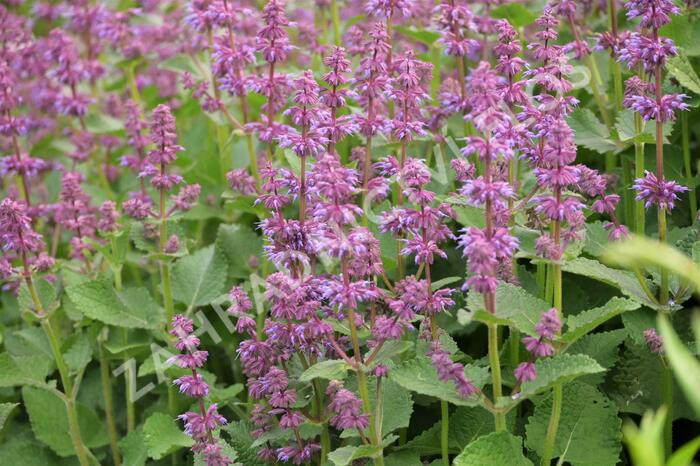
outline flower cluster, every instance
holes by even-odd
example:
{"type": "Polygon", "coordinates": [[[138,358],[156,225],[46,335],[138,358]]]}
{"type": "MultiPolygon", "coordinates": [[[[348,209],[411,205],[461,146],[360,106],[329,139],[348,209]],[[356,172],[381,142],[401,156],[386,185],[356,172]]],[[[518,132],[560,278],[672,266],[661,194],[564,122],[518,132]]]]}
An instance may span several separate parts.
{"type": "Polygon", "coordinates": [[[535,327],[536,336],[527,336],[522,339],[524,346],[531,356],[529,360],[518,365],[514,372],[516,380],[521,383],[533,380],[537,377],[537,373],[534,361],[538,358],[548,357],[553,355],[555,350],[552,344],[561,330],[562,325],[557,308],[553,308],[542,314],[538,322],[535,327]]]}
{"type": "Polygon", "coordinates": [[[176,339],[175,348],[181,352],[168,360],[168,364],[174,364],[181,368],[189,370],[190,374],[182,376],[172,382],[179,387],[181,393],[196,399],[200,412],[187,411],[177,417],[184,422],[185,432],[195,441],[191,451],[201,454],[204,463],[208,466],[226,466],[234,462],[223,454],[221,445],[216,438],[214,434],[219,427],[226,424],[226,419],[217,412],[217,404],[213,403],[206,408],[203,400],[208,396],[209,388],[203,377],[198,371],[206,362],[208,355],[207,351],[199,350],[200,340],[194,334],[193,321],[182,315],[177,315],[173,317],[169,333],[176,339]]]}

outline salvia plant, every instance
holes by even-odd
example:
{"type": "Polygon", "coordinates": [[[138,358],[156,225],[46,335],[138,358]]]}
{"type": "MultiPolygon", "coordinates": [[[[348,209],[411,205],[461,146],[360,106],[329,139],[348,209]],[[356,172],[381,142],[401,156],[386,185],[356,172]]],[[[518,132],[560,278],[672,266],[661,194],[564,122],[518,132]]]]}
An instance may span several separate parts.
{"type": "Polygon", "coordinates": [[[697,198],[700,134],[700,15],[693,0],[520,0],[182,0],[30,1],[0,0],[0,465],[144,465],[522,466],[692,465],[700,446],[700,317],[694,314],[700,288],[700,227],[697,198]]]}

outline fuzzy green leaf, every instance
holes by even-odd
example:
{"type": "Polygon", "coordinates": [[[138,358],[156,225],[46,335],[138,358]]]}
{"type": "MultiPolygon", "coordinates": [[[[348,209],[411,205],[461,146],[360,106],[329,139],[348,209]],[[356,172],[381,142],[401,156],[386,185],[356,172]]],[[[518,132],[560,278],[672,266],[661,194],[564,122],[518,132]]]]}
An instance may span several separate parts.
{"type": "Polygon", "coordinates": [[[223,429],[229,436],[229,443],[235,450],[238,454],[238,461],[245,466],[267,466],[268,464],[257,457],[257,449],[253,448],[252,445],[254,440],[251,435],[250,430],[250,426],[246,423],[242,421],[237,422],[233,422],[223,427],[223,429]]]}
{"type": "Polygon", "coordinates": [[[1,431],[10,414],[14,409],[15,407],[19,406],[19,403],[0,403],[0,429],[1,431]]]}
{"type": "MultiPolygon", "coordinates": [[[[628,335],[626,329],[618,329],[613,331],[595,333],[584,336],[567,348],[567,352],[571,354],[584,354],[594,359],[606,370],[611,368],[617,361],[619,356],[618,348],[628,335]]],[[[603,382],[605,373],[598,373],[581,377],[579,381],[588,383],[593,385],[597,385],[603,382]]]]}
{"type": "MultiPolygon", "coordinates": [[[[444,382],[439,380],[437,372],[427,357],[420,356],[403,363],[392,369],[389,374],[389,378],[404,388],[420,394],[434,397],[460,406],[475,406],[479,404],[478,398],[474,396],[465,399],[460,396],[453,382],[444,382]]],[[[468,366],[465,371],[466,375],[471,378],[477,387],[482,387],[487,375],[487,371],[475,366],[468,366]]]]}
{"type": "MultiPolygon", "coordinates": [[[[613,466],[617,464],[621,448],[621,421],[618,417],[615,404],[597,389],[587,384],[574,383],[564,387],[562,412],[555,442],[553,457],[565,457],[566,463],[576,466],[613,466]]],[[[533,415],[529,417],[526,429],[526,445],[541,456],[552,407],[552,395],[548,394],[536,402],[533,415]]]]}
{"type": "Polygon", "coordinates": [[[700,94],[700,79],[686,56],[682,53],[676,56],[671,57],[667,60],[666,67],[670,74],[684,87],[697,94],[700,94]]]}
{"type": "Polygon", "coordinates": [[[605,370],[591,357],[581,354],[568,354],[564,353],[549,358],[539,359],[535,364],[537,372],[537,379],[523,383],[521,393],[520,391],[521,398],[525,398],[547,390],[556,384],[568,382],[584,375],[594,374],[605,370]]]}
{"type": "MultiPolygon", "coordinates": [[[[494,431],[494,418],[492,414],[483,408],[458,407],[450,416],[448,427],[448,445],[451,453],[459,453],[470,443],[474,441],[479,437],[494,431]]],[[[438,421],[431,427],[404,444],[401,449],[410,450],[421,456],[439,455],[441,451],[441,434],[442,422],[438,421]]]]}
{"type": "Polygon", "coordinates": [[[461,454],[456,457],[452,466],[501,466],[505,465],[512,466],[532,466],[532,462],[523,455],[522,439],[507,432],[494,432],[488,435],[483,436],[468,445],[461,454]]]}
{"type": "Polygon", "coordinates": [[[133,431],[119,441],[119,448],[122,455],[122,466],[143,466],[148,458],[148,452],[144,440],[142,427],[140,427],[133,431]]]}
{"type": "Polygon", "coordinates": [[[635,277],[633,273],[608,267],[597,261],[586,258],[580,257],[569,262],[565,262],[562,266],[562,270],[569,273],[586,276],[593,279],[600,281],[618,289],[624,294],[641,304],[659,310],[661,306],[649,299],[635,277]]]}
{"type": "Polygon", "coordinates": [[[603,306],[587,310],[575,315],[570,316],[566,318],[566,332],[562,335],[561,340],[566,343],[570,344],[582,337],[610,319],[624,312],[631,311],[639,308],[640,304],[630,299],[614,297],[603,306]]]}
{"type": "Polygon", "coordinates": [[[45,357],[39,356],[12,356],[7,353],[0,353],[0,387],[25,386],[46,386],[45,379],[49,372],[51,361],[45,357]]]}
{"type": "Polygon", "coordinates": [[[217,233],[216,245],[226,256],[229,266],[229,275],[237,278],[248,279],[250,275],[254,270],[249,263],[251,257],[260,258],[262,254],[262,239],[254,230],[243,225],[229,225],[221,224],[217,233]]]}
{"type": "MultiPolygon", "coordinates": [[[[60,456],[67,456],[74,455],[74,448],[69,432],[69,426],[66,406],[63,400],[52,391],[29,387],[23,387],[22,392],[25,407],[29,415],[31,425],[36,437],[52,449],[60,456]]],[[[106,445],[109,441],[103,420],[99,418],[95,412],[81,404],[77,404],[76,408],[78,416],[81,435],[85,445],[90,448],[95,448],[106,445]]]]}
{"type": "Polygon", "coordinates": [[[610,134],[605,125],[600,122],[595,114],[589,108],[575,109],[570,115],[567,120],[571,128],[574,132],[576,144],[603,154],[617,150],[617,146],[610,138],[610,134]]]}
{"type": "Polygon", "coordinates": [[[548,303],[532,295],[520,287],[506,283],[499,283],[496,294],[496,314],[492,315],[486,312],[484,308],[483,298],[481,294],[470,292],[467,299],[467,307],[474,312],[473,319],[487,323],[496,323],[511,326],[529,335],[536,335],[535,326],[543,312],[551,308],[548,303]]]}
{"type": "Polygon", "coordinates": [[[156,412],[149,417],[144,424],[143,429],[143,439],[147,449],[149,457],[157,460],[172,452],[184,447],[188,447],[192,445],[192,439],[185,434],[170,415],[162,413],[156,412]]]}
{"type": "Polygon", "coordinates": [[[325,360],[315,364],[304,371],[299,377],[299,381],[304,382],[309,382],[317,378],[329,380],[342,380],[346,377],[347,371],[351,368],[344,360],[325,360]]]}
{"type": "Polygon", "coordinates": [[[179,260],[174,264],[172,277],[173,287],[173,298],[185,304],[190,308],[207,305],[220,296],[224,291],[227,275],[227,262],[220,250],[213,246],[209,246],[179,260]]]}
{"type": "Polygon", "coordinates": [[[84,315],[107,324],[121,327],[154,329],[165,320],[163,313],[145,288],[128,288],[118,291],[107,280],[97,280],[68,287],[66,291],[71,300],[84,315]]]}
{"type": "Polygon", "coordinates": [[[364,458],[371,458],[381,454],[383,448],[398,438],[396,435],[391,435],[384,440],[381,446],[370,445],[354,446],[346,446],[338,448],[328,455],[328,459],[336,466],[346,466],[353,463],[354,460],[364,458]]]}
{"type": "Polygon", "coordinates": [[[67,343],[67,348],[64,349],[64,357],[65,361],[72,370],[77,372],[84,368],[92,360],[92,348],[89,338],[83,333],[76,333],[67,343]]]}

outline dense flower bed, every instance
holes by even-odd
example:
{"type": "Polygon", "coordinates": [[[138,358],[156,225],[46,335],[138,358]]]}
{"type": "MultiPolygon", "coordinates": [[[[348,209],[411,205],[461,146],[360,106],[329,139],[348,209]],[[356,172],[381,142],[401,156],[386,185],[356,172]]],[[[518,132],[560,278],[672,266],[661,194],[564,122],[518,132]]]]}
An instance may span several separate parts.
{"type": "Polygon", "coordinates": [[[700,319],[692,315],[700,286],[697,172],[700,19],[693,3],[668,0],[510,2],[495,0],[350,0],[38,1],[0,1],[0,281],[0,464],[143,466],[149,464],[442,465],[689,465],[698,448],[700,319]]]}

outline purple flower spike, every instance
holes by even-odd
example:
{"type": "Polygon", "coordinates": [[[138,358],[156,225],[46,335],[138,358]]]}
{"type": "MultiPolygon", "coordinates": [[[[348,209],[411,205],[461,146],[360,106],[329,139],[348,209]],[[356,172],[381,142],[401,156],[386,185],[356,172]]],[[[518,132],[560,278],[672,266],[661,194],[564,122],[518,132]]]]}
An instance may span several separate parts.
{"type": "Polygon", "coordinates": [[[689,189],[673,181],[659,180],[653,172],[645,171],[645,178],[636,179],[632,189],[637,190],[636,200],[645,202],[645,208],[648,208],[656,204],[659,208],[671,210],[675,207],[675,202],[679,199],[678,195],[689,189]]]}

